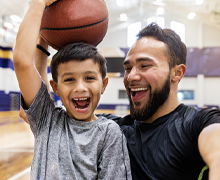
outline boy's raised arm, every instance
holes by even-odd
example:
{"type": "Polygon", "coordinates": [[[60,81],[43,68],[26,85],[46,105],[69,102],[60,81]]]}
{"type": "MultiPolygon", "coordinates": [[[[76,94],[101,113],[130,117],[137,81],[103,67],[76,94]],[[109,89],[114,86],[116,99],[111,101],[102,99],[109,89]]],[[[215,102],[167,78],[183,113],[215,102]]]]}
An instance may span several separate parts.
{"type": "MultiPolygon", "coordinates": [[[[47,76],[48,57],[48,56],[44,51],[43,53],[40,49],[36,48],[35,57],[34,59],[36,68],[41,77],[41,78],[45,83],[47,85],[48,91],[50,91],[49,88],[49,84],[47,76]]],[[[48,45],[40,36],[38,39],[37,45],[38,44],[44,48],[46,50],[48,50],[48,45]]],[[[24,121],[28,123],[28,121],[26,117],[25,113],[22,107],[20,107],[19,115],[24,121]]]]}
{"type": "Polygon", "coordinates": [[[14,50],[14,54],[13,61],[16,74],[19,84],[20,89],[24,99],[27,107],[30,107],[41,85],[41,78],[35,66],[34,62],[34,58],[40,27],[42,17],[45,7],[51,4],[57,0],[32,0],[29,8],[20,26],[19,31],[17,35],[16,44],[14,50]]]}

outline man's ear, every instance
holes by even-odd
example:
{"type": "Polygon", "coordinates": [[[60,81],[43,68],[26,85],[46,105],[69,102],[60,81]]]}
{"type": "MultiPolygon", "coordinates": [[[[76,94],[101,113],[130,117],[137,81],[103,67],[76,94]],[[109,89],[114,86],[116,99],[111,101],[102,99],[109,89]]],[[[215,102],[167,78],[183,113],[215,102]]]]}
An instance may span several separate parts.
{"type": "Polygon", "coordinates": [[[186,66],[183,64],[179,64],[181,65],[176,65],[173,69],[172,67],[171,74],[171,80],[174,82],[178,81],[179,82],[183,77],[186,71],[186,66]]]}
{"type": "Polygon", "coordinates": [[[107,86],[109,78],[108,79],[107,75],[103,81],[103,84],[101,94],[103,94],[105,90],[105,89],[107,86]]]}
{"type": "Polygon", "coordinates": [[[59,95],[57,84],[54,80],[50,80],[50,84],[54,92],[58,97],[59,95]]]}

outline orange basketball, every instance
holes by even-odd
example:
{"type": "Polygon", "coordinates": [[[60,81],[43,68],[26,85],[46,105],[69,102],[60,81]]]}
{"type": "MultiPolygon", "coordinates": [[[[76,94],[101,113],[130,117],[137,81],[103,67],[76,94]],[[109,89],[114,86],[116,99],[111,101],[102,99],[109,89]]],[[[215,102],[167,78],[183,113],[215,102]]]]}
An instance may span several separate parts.
{"type": "Polygon", "coordinates": [[[45,8],[43,15],[40,29],[40,33],[43,39],[52,47],[57,50],[64,46],[68,44],[79,42],[83,42],[91,44],[97,46],[103,39],[107,31],[108,25],[108,12],[106,4],[103,0],[59,0],[45,8]]]}

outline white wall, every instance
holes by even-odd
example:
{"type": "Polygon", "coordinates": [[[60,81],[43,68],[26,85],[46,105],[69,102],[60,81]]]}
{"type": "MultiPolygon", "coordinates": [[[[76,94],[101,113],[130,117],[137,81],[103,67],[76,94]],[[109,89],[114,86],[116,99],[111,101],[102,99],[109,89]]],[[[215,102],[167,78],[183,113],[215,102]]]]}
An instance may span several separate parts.
{"type": "Polygon", "coordinates": [[[121,99],[117,98],[119,97],[119,90],[125,90],[125,88],[123,82],[123,78],[121,77],[111,77],[110,76],[108,85],[104,93],[101,97],[100,104],[128,104],[128,100],[126,99],[121,99]]]}
{"type": "Polygon", "coordinates": [[[204,81],[204,102],[205,104],[209,104],[218,105],[220,108],[220,77],[218,78],[205,78],[204,81]]]}

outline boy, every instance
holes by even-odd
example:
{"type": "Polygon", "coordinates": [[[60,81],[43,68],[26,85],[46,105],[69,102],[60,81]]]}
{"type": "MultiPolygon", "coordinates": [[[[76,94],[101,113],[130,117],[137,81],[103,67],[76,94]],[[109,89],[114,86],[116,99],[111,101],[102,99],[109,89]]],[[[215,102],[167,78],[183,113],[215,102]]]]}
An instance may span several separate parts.
{"type": "Polygon", "coordinates": [[[31,179],[36,180],[57,179],[61,180],[66,179],[84,179],[82,180],[103,179],[110,180],[131,179],[130,167],[128,153],[124,136],[116,123],[103,117],[97,118],[94,113],[102,93],[103,93],[108,82],[106,75],[106,60],[99,54],[94,46],[83,43],[72,44],[64,47],[53,57],[51,64],[51,70],[53,79],[50,83],[54,91],[61,99],[66,109],[66,112],[61,108],[56,108],[53,101],[50,98],[46,85],[42,80],[34,65],[33,59],[35,52],[41,20],[44,8],[56,0],[32,0],[29,9],[20,26],[14,51],[14,67],[19,84],[22,96],[21,104],[24,109],[31,128],[35,138],[35,147],[34,156],[32,164],[31,179]]]}

